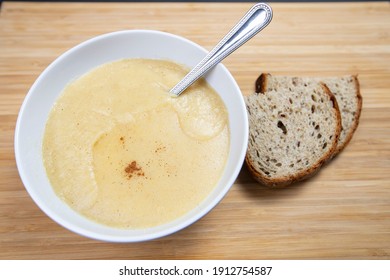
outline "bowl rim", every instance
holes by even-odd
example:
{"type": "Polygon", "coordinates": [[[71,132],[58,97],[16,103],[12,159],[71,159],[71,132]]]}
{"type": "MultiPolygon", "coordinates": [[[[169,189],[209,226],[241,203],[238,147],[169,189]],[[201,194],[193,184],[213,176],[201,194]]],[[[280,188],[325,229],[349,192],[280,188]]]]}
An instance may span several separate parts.
{"type": "MultiPolygon", "coordinates": [[[[243,112],[245,116],[243,125],[244,132],[242,136],[244,144],[240,147],[237,165],[232,172],[226,185],[218,194],[215,198],[197,213],[175,226],[155,232],[145,233],[135,237],[109,235],[79,227],[70,221],[64,218],[55,211],[48,207],[46,202],[41,199],[39,195],[34,190],[24,168],[22,156],[19,150],[21,126],[29,101],[32,97],[36,87],[52,69],[69,55],[81,48],[113,36],[128,34],[148,34],[155,35],[157,34],[167,36],[184,42],[202,51],[206,55],[208,51],[203,47],[184,37],[174,34],[156,30],[139,29],[125,30],[111,32],[99,35],[86,40],[72,47],[53,60],[38,76],[28,91],[19,110],[15,128],[14,141],[14,148],[16,164],[19,175],[26,190],[37,206],[49,217],[58,224],[71,231],[82,236],[101,241],[126,243],[146,241],[151,240],[169,235],[184,229],[202,218],[220,203],[224,197],[233,185],[240,171],[245,158],[249,134],[249,126],[246,108],[243,112]]],[[[220,62],[219,66],[232,82],[235,87],[234,91],[240,92],[240,103],[238,107],[245,108],[244,98],[236,81],[227,68],[220,62]]]]}

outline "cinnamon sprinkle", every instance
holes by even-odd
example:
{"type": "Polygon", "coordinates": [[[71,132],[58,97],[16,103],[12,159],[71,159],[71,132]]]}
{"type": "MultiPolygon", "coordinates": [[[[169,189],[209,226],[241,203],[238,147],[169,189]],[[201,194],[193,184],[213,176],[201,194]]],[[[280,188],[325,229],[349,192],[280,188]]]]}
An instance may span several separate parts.
{"type": "Polygon", "coordinates": [[[137,163],[136,161],[133,161],[127,165],[124,170],[126,174],[126,175],[129,179],[133,177],[134,176],[144,176],[144,173],[142,169],[137,163]]]}

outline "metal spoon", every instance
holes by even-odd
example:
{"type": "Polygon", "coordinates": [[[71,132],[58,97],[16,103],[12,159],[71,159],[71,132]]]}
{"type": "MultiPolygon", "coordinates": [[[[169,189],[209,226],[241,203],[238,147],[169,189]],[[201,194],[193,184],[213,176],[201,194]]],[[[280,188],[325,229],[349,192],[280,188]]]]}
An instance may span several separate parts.
{"type": "Polygon", "coordinates": [[[170,90],[170,93],[178,97],[183,91],[201,77],[209,70],[245,43],[268,25],[272,19],[272,11],[271,7],[264,3],[258,3],[253,6],[219,43],[215,46],[213,50],[207,54],[207,56],[192,69],[179,83],[170,90]]]}

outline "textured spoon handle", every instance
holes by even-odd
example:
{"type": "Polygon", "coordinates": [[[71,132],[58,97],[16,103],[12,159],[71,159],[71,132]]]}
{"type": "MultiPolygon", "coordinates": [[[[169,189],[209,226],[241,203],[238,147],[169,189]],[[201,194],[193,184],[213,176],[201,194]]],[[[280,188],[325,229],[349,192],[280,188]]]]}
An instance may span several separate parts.
{"type": "Polygon", "coordinates": [[[253,6],[220,42],[215,46],[213,50],[186,75],[177,85],[170,90],[171,94],[178,96],[188,87],[201,77],[209,70],[245,43],[268,25],[272,19],[272,10],[266,3],[258,3],[253,6]]]}

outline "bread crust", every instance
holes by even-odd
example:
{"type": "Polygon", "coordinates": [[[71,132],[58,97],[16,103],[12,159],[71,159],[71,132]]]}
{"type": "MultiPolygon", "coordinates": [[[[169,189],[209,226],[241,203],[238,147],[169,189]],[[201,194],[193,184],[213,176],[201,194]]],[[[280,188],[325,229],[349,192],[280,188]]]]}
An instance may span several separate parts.
{"type": "MultiPolygon", "coordinates": [[[[335,136],[332,140],[332,144],[330,149],[319,159],[309,168],[288,176],[283,176],[270,179],[262,174],[256,170],[248,152],[247,152],[245,160],[247,166],[249,171],[256,181],[266,186],[276,188],[284,187],[296,182],[304,180],[309,178],[316,174],[323,165],[332,158],[337,148],[338,140],[340,136],[341,132],[341,116],[337,101],[334,95],[324,83],[320,83],[325,92],[329,97],[333,104],[333,108],[335,112],[336,120],[335,136]]],[[[256,92],[266,94],[267,85],[270,74],[266,73],[262,73],[256,81],[256,92]]]]}
{"type": "Polygon", "coordinates": [[[267,73],[262,73],[257,79],[255,83],[255,92],[258,93],[262,93],[266,92],[266,90],[268,86],[267,81],[268,79],[268,75],[271,75],[267,73]]]}

